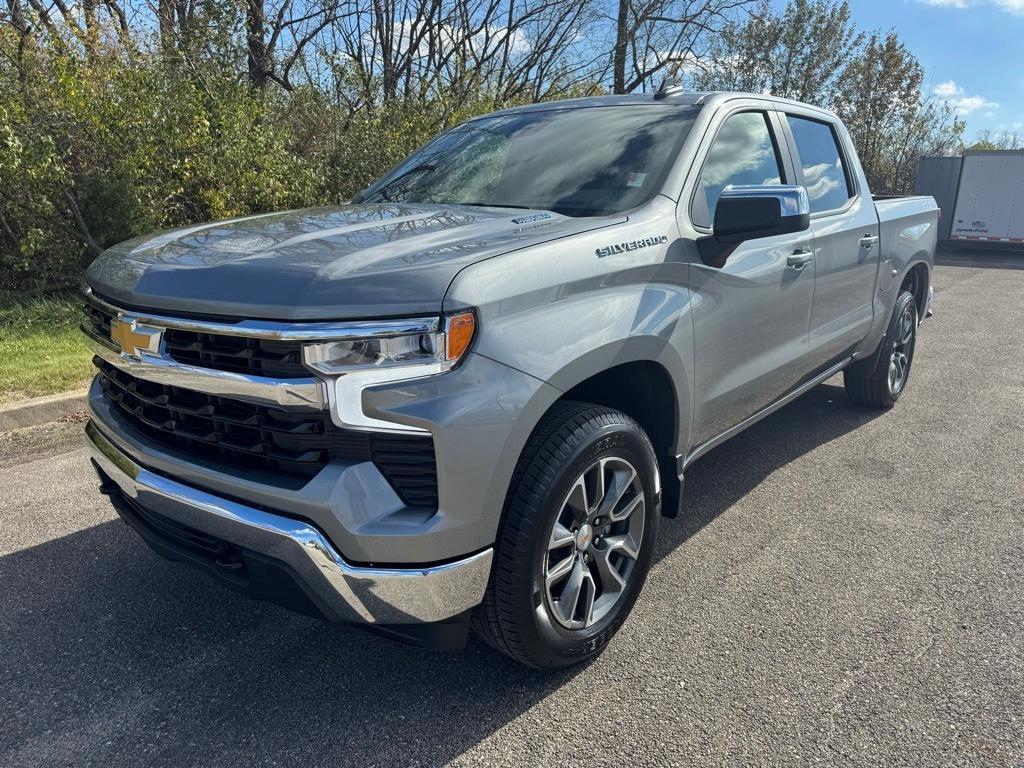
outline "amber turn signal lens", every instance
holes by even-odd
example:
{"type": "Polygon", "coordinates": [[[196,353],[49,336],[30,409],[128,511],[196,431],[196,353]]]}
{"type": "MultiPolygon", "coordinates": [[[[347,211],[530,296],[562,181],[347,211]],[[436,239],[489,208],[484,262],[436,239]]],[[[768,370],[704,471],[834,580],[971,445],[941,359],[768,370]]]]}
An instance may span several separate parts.
{"type": "Polygon", "coordinates": [[[449,316],[446,327],[446,359],[450,361],[458,360],[468,348],[472,340],[475,330],[475,316],[471,311],[449,316]]]}

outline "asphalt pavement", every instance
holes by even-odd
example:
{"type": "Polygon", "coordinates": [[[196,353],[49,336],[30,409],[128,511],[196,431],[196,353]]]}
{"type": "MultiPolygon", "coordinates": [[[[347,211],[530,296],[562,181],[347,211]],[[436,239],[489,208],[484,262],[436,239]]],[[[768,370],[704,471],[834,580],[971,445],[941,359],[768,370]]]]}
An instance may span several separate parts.
{"type": "Polygon", "coordinates": [[[426,652],[299,616],[227,591],[196,571],[160,560],[119,520],[98,492],[77,422],[0,435],[0,766],[323,766],[661,765],[1024,766],[1024,258],[1000,254],[974,259],[944,255],[936,272],[936,316],[923,324],[908,390],[893,411],[880,413],[851,405],[836,378],[706,456],[688,472],[685,517],[663,522],[658,558],[633,614],[602,657],[589,666],[551,676],[527,671],[475,641],[462,653],[426,652]]]}

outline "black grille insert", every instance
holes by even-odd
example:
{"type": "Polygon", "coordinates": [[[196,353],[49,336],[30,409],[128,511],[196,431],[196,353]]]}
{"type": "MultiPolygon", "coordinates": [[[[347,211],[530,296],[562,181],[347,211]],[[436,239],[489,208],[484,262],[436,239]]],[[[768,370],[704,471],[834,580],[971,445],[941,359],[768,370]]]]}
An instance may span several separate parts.
{"type": "MultiPolygon", "coordinates": [[[[312,374],[302,363],[301,342],[276,340],[199,332],[168,328],[163,335],[167,355],[181,363],[217,370],[274,378],[309,378],[312,374]]],[[[100,339],[109,340],[111,316],[109,312],[90,302],[86,302],[86,332],[100,339]]]]}
{"type": "Polygon", "coordinates": [[[437,508],[437,478],[433,439],[428,436],[357,432],[336,427],[327,412],[294,411],[264,406],[139,379],[96,357],[94,361],[100,371],[100,383],[107,398],[134,427],[157,443],[244,470],[267,470],[307,479],[317,473],[331,459],[374,462],[406,505],[437,508]]]}

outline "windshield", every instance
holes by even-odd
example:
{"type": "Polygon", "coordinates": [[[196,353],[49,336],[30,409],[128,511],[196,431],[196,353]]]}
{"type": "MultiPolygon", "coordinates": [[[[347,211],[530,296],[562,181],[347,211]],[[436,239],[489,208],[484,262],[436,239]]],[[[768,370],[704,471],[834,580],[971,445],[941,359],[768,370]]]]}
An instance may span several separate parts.
{"type": "Polygon", "coordinates": [[[697,111],[666,105],[634,105],[521,112],[478,119],[453,128],[430,143],[359,195],[354,202],[398,202],[459,204],[551,210],[571,216],[591,216],[620,212],[640,205],[657,192],[679,147],[690,127],[697,111]]]}

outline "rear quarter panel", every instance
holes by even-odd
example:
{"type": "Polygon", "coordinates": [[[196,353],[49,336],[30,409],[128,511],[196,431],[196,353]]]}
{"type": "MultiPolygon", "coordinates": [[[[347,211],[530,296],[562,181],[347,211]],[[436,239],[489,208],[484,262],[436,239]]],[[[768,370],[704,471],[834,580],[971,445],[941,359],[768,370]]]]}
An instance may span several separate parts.
{"type": "Polygon", "coordinates": [[[880,224],[881,257],[874,298],[874,320],[857,357],[866,356],[876,349],[885,332],[901,285],[907,274],[920,263],[927,267],[930,285],[938,230],[938,209],[933,197],[925,196],[913,196],[874,201],[880,224]]]}

